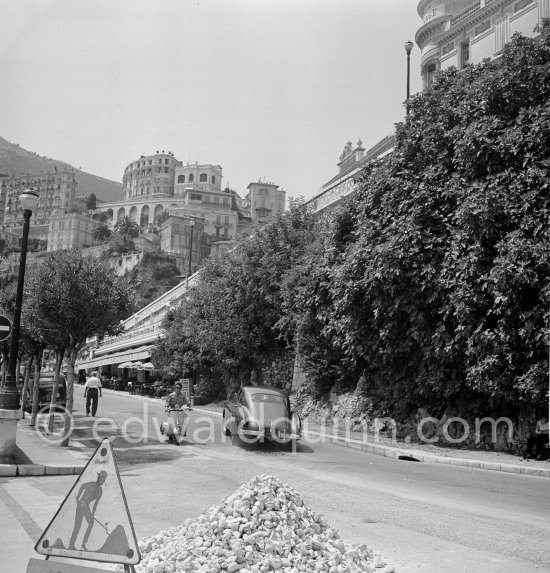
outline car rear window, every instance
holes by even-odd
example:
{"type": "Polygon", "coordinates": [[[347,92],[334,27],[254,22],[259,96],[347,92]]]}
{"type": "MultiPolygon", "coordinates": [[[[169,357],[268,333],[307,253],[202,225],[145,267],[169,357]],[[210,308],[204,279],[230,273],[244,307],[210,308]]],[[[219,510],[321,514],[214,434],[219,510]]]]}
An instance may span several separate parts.
{"type": "Polygon", "coordinates": [[[262,393],[251,394],[251,400],[254,402],[280,403],[285,403],[285,398],[279,395],[262,393]]]}

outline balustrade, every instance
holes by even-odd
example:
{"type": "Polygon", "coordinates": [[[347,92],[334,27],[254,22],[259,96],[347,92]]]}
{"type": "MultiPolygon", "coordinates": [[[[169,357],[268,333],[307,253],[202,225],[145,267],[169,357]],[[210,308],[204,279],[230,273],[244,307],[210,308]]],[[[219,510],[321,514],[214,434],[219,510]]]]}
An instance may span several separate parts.
{"type": "Polygon", "coordinates": [[[450,23],[451,27],[452,27],[463,21],[476,12],[481,9],[481,1],[479,0],[473,4],[472,4],[462,11],[460,12],[452,18],[451,17],[450,23]]]}

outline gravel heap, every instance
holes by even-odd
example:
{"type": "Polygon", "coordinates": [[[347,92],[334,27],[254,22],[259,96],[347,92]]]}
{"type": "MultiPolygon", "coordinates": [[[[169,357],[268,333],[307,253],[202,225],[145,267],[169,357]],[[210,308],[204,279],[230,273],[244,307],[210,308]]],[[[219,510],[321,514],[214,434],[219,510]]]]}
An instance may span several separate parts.
{"type": "Polygon", "coordinates": [[[240,487],[220,504],[212,507],[197,518],[187,520],[180,526],[143,539],[139,544],[142,560],[135,570],[141,573],[199,572],[204,573],[255,573],[277,571],[288,573],[325,571],[330,573],[389,572],[395,571],[364,545],[346,546],[335,529],[328,526],[325,518],[307,507],[294,489],[273,476],[260,475],[240,487]]]}

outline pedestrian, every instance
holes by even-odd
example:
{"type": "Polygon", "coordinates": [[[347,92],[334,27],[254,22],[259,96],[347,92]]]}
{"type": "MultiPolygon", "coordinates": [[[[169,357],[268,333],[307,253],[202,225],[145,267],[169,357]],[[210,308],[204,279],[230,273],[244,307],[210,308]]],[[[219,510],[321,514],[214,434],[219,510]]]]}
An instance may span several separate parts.
{"type": "Polygon", "coordinates": [[[97,371],[92,371],[91,375],[86,381],[84,389],[84,397],[86,397],[86,415],[89,416],[91,411],[92,416],[95,417],[98,404],[98,398],[102,396],[102,385],[100,380],[97,375],[97,371]]]}
{"type": "Polygon", "coordinates": [[[541,460],[544,445],[549,444],[549,424],[547,416],[543,416],[540,420],[537,421],[535,432],[528,437],[526,451],[524,458],[528,459],[536,456],[536,460],[541,460]],[[533,457],[532,451],[534,445],[535,447],[535,453],[533,457]]]}

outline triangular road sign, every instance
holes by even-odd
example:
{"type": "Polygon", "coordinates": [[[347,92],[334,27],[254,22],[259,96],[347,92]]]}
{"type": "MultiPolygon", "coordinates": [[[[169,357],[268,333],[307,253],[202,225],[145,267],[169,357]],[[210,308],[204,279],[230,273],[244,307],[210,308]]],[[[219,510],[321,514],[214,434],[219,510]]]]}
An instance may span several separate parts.
{"type": "Polygon", "coordinates": [[[53,518],[36,544],[35,549],[39,554],[114,563],[137,564],[141,560],[135,534],[114,456],[109,440],[105,438],[95,452],[53,518]]]}

